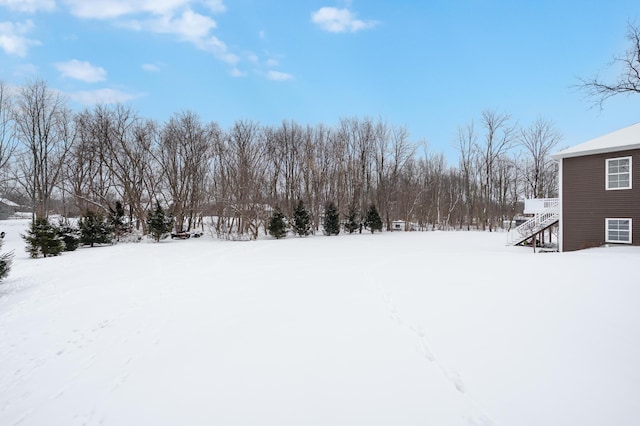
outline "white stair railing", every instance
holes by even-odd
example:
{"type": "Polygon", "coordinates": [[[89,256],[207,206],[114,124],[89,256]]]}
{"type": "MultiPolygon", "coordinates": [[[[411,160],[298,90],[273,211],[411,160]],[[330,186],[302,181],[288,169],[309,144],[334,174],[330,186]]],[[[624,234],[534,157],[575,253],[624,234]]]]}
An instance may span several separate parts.
{"type": "Polygon", "coordinates": [[[559,199],[545,199],[545,209],[538,213],[533,217],[509,232],[507,235],[507,245],[516,245],[535,235],[537,233],[559,220],[559,199]]]}

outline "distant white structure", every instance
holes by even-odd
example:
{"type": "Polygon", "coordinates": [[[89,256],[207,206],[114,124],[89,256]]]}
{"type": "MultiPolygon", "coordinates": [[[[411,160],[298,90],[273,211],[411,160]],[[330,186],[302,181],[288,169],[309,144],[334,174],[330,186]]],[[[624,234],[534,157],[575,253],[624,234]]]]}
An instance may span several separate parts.
{"type": "Polygon", "coordinates": [[[417,225],[411,222],[407,222],[402,220],[395,220],[397,221],[392,221],[391,227],[391,231],[414,231],[417,229],[417,225]]]}

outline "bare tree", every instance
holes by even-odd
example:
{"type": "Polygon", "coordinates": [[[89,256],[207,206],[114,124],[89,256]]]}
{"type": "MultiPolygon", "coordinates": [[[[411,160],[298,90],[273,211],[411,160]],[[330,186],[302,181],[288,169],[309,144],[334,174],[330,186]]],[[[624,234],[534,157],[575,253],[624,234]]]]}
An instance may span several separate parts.
{"type": "Polygon", "coordinates": [[[415,154],[416,147],[409,143],[409,134],[405,126],[389,128],[386,124],[379,122],[376,127],[376,144],[375,159],[377,182],[376,180],[377,205],[387,229],[391,230],[391,220],[401,218],[398,208],[398,184],[404,168],[409,158],[415,154]]]}
{"type": "Polygon", "coordinates": [[[73,143],[74,137],[70,110],[66,107],[66,100],[57,92],[49,88],[43,80],[37,80],[22,87],[19,91],[16,101],[13,116],[16,126],[16,133],[18,141],[22,144],[22,153],[19,167],[21,176],[20,182],[31,198],[33,205],[35,217],[39,219],[48,217],[53,194],[62,176],[64,161],[73,143]]]}
{"type": "Polygon", "coordinates": [[[94,135],[100,147],[102,165],[108,168],[113,177],[119,196],[129,208],[131,222],[146,233],[146,213],[151,207],[155,198],[158,194],[159,173],[154,168],[152,151],[156,149],[158,132],[155,122],[142,119],[128,107],[117,105],[111,109],[103,106],[97,106],[93,112],[93,129],[94,135]]]}
{"type": "Polygon", "coordinates": [[[183,112],[173,116],[166,124],[161,132],[160,141],[157,157],[162,172],[162,176],[166,183],[175,220],[176,232],[190,231],[202,209],[206,198],[205,193],[206,177],[212,150],[211,142],[206,127],[202,125],[198,116],[192,112],[183,112]]]}
{"type": "Polygon", "coordinates": [[[371,119],[367,118],[362,119],[354,118],[345,118],[340,121],[339,129],[340,137],[344,138],[346,151],[346,175],[353,194],[351,202],[363,218],[369,205],[373,202],[374,186],[374,169],[375,159],[374,157],[377,134],[380,130],[380,127],[375,125],[371,119]]]}
{"type": "Polygon", "coordinates": [[[458,218],[463,210],[459,207],[461,206],[460,200],[462,196],[462,181],[460,171],[454,167],[449,167],[444,174],[445,175],[440,179],[442,188],[441,191],[441,200],[439,204],[440,214],[440,229],[448,230],[453,228],[460,219],[458,218]]]}
{"type": "Polygon", "coordinates": [[[215,166],[214,187],[216,192],[215,201],[217,208],[217,217],[216,230],[219,236],[226,238],[241,238],[248,236],[253,239],[257,238],[260,226],[266,218],[264,200],[268,185],[266,175],[267,164],[265,150],[264,134],[258,123],[244,120],[235,122],[233,128],[215,144],[215,166]]]}
{"type": "Polygon", "coordinates": [[[314,127],[308,125],[302,133],[301,166],[301,175],[303,182],[303,191],[302,198],[311,217],[312,227],[318,231],[320,224],[320,216],[327,201],[335,201],[334,197],[330,190],[327,190],[327,176],[331,161],[328,144],[329,136],[327,129],[324,126],[320,125],[314,127]]]}
{"type": "Polygon", "coordinates": [[[105,151],[106,146],[102,143],[97,130],[96,116],[88,109],[75,115],[74,120],[76,131],[76,142],[67,156],[65,180],[65,189],[70,193],[74,200],[76,213],[80,213],[90,210],[98,210],[106,212],[110,204],[115,201],[118,192],[111,172],[104,159],[107,158],[105,151]]]}
{"type": "Polygon", "coordinates": [[[597,75],[587,79],[580,79],[581,83],[578,87],[589,97],[594,99],[596,103],[602,108],[604,102],[611,97],[620,94],[640,93],[640,27],[630,23],[628,27],[626,36],[630,44],[629,48],[621,55],[614,56],[610,66],[615,66],[620,68],[620,72],[616,80],[610,81],[604,81],[597,75]]]}
{"type": "Polygon", "coordinates": [[[485,132],[483,143],[477,145],[478,155],[478,159],[480,163],[479,171],[482,178],[480,182],[481,214],[481,223],[483,231],[488,224],[490,232],[494,227],[494,220],[496,216],[494,211],[495,191],[494,182],[492,178],[499,159],[512,147],[515,139],[515,127],[511,123],[511,115],[504,113],[500,113],[490,110],[486,110],[482,112],[482,118],[481,122],[485,132]]]}
{"type": "Polygon", "coordinates": [[[477,197],[477,171],[476,166],[478,163],[476,159],[477,155],[476,147],[478,137],[473,122],[466,126],[458,128],[458,148],[460,155],[460,160],[459,165],[462,181],[462,194],[465,211],[460,223],[461,228],[466,221],[467,230],[469,230],[473,221],[476,209],[477,197]]]}
{"type": "Polygon", "coordinates": [[[284,198],[284,204],[287,210],[292,210],[294,202],[301,197],[300,182],[299,174],[301,170],[300,162],[301,162],[300,154],[303,129],[300,125],[294,122],[283,121],[280,127],[273,132],[273,141],[275,149],[270,151],[276,156],[271,158],[271,161],[276,161],[281,163],[280,170],[281,183],[279,184],[280,190],[284,198]]]}
{"type": "Polygon", "coordinates": [[[520,143],[528,155],[525,164],[524,178],[527,184],[526,191],[526,195],[535,198],[551,197],[557,190],[557,184],[554,173],[557,164],[550,157],[552,151],[562,138],[561,134],[550,121],[539,118],[527,128],[520,131],[520,143]]]}
{"type": "Polygon", "coordinates": [[[15,181],[11,176],[9,165],[13,158],[17,145],[15,130],[15,123],[12,116],[13,101],[11,95],[10,90],[4,82],[0,80],[0,187],[4,197],[10,190],[11,186],[15,185],[15,181]]]}
{"type": "Polygon", "coordinates": [[[15,137],[15,129],[14,122],[12,118],[12,99],[10,95],[9,89],[4,81],[0,81],[0,171],[4,171],[16,149],[17,143],[15,137]]]}

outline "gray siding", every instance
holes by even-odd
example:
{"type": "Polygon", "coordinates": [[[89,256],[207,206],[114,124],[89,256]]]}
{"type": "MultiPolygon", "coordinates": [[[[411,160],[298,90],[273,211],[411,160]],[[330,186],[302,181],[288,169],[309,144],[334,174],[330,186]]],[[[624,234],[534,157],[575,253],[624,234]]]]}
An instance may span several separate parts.
{"type": "Polygon", "coordinates": [[[632,245],[640,245],[640,150],[632,150],[563,159],[563,202],[563,251],[570,251],[599,246],[605,244],[605,218],[632,218],[632,245]],[[626,156],[632,156],[632,189],[626,190],[605,190],[606,159],[626,156]]]}

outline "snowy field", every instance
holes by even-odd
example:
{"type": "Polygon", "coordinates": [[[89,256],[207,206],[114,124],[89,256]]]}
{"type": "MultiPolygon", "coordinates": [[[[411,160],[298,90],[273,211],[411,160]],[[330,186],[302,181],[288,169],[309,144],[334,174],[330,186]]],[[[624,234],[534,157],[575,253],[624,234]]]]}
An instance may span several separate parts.
{"type": "Polygon", "coordinates": [[[29,260],[19,236],[27,222],[3,221],[0,228],[7,233],[4,250],[16,249],[13,271],[0,288],[0,425],[409,425],[607,425],[640,425],[640,247],[609,247],[570,253],[533,254],[531,249],[504,246],[505,233],[449,232],[364,234],[226,243],[206,237],[182,241],[145,242],[83,249],[54,258],[29,260]]]}

